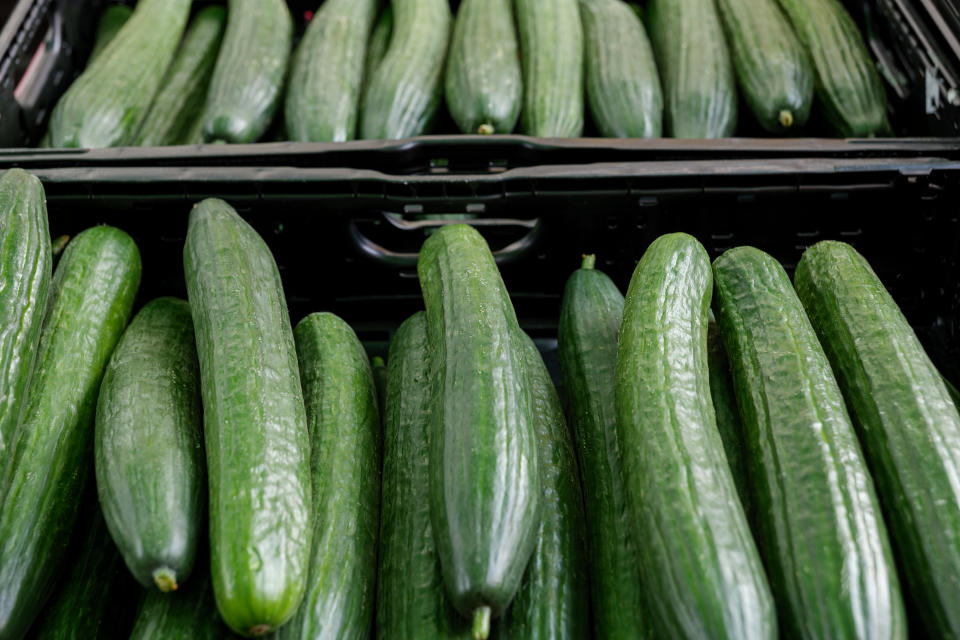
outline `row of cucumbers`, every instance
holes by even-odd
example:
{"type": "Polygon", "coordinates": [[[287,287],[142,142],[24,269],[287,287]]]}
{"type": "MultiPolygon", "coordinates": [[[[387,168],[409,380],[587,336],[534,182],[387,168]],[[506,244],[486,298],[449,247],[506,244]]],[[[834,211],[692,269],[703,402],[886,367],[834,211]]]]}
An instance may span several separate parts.
{"type": "Polygon", "coordinates": [[[455,21],[448,0],[392,0],[377,18],[380,0],[324,0],[291,56],[293,22],[285,0],[229,0],[228,11],[216,5],[199,11],[184,36],[191,0],[139,0],[135,10],[116,5],[107,8],[89,66],[59,101],[52,114],[48,143],[55,147],[143,146],[211,142],[250,143],[264,136],[282,105],[286,135],[294,141],[343,141],[355,138],[389,139],[429,134],[444,97],[452,118],[464,133],[511,133],[517,128],[526,135],[573,138],[583,134],[585,102],[602,136],[710,138],[732,136],[737,126],[738,88],[752,114],[765,130],[782,135],[797,131],[807,122],[815,91],[824,115],[840,136],[872,136],[889,132],[883,85],[854,22],[838,0],[650,0],[646,29],[634,6],[620,0],[461,0],[455,21]]]}

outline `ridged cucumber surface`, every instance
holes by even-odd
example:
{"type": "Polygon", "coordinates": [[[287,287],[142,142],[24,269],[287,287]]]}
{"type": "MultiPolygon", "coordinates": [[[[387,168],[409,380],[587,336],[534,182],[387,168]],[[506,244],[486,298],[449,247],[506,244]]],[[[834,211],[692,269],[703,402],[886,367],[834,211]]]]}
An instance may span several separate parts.
{"type": "Polygon", "coordinates": [[[707,323],[712,291],[711,265],[706,251],[695,238],[681,232],[658,237],[647,249],[635,270],[627,293],[618,346],[615,385],[618,433],[623,453],[624,480],[645,594],[653,615],[657,637],[774,638],[777,633],[776,613],[759,555],[737,495],[711,404],[707,355],[707,323]]]}
{"type": "Polygon", "coordinates": [[[385,56],[389,46],[393,28],[393,14],[391,6],[387,4],[382,10],[373,27],[368,44],[366,55],[364,78],[364,93],[376,69],[385,56]]]}
{"type": "Polygon", "coordinates": [[[112,4],[105,8],[99,20],[92,50],[88,59],[88,65],[93,62],[120,31],[133,14],[133,10],[130,6],[121,4],[112,4]]]}
{"type": "Polygon", "coordinates": [[[721,255],[714,264],[718,317],[731,368],[743,424],[751,481],[756,533],[779,609],[782,634],[790,638],[905,638],[906,622],[897,576],[879,504],[836,379],[786,273],[775,259],[753,247],[738,247],[721,255]]]}
{"type": "MultiPolygon", "coordinates": [[[[137,612],[129,640],[223,640],[234,637],[223,623],[217,609],[207,562],[199,564],[192,579],[175,593],[163,593],[157,590],[146,591],[137,612]]],[[[208,560],[206,553],[197,559],[208,560]]]]}
{"type": "Polygon", "coordinates": [[[747,515],[751,516],[748,478],[745,464],[743,432],[729,365],[718,323],[711,321],[708,327],[708,366],[710,378],[710,392],[716,416],[717,426],[723,442],[726,455],[741,502],[747,515]]]}

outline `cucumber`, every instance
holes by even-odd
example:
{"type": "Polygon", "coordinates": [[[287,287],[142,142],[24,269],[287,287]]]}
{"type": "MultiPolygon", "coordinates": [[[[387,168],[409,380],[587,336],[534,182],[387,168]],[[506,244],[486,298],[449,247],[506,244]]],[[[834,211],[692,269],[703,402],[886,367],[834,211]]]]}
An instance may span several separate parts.
{"type": "Polygon", "coordinates": [[[119,32],[133,14],[133,9],[127,5],[119,4],[112,4],[105,8],[100,17],[95,35],[93,48],[88,59],[88,65],[94,61],[119,32]]]}
{"type": "Polygon", "coordinates": [[[781,616],[781,631],[788,637],[873,638],[904,638],[906,633],[904,609],[890,547],[875,492],[834,375],[785,271],[775,259],[753,247],[740,247],[723,253],[714,263],[718,317],[731,368],[743,425],[754,500],[755,528],[781,616]]]}
{"type": "Polygon", "coordinates": [[[229,0],[227,26],[217,58],[207,95],[203,117],[204,137],[207,142],[255,143],[267,130],[279,105],[290,53],[293,27],[291,16],[285,0],[229,0]]]}
{"type": "Polygon", "coordinates": [[[386,404],[384,418],[383,476],[376,609],[376,637],[381,639],[416,640],[423,638],[469,638],[468,624],[454,610],[445,593],[430,517],[429,433],[432,398],[426,319],[424,312],[418,312],[401,324],[390,345],[386,404]]]}
{"type": "Polygon", "coordinates": [[[21,638],[43,605],[64,565],[67,542],[76,522],[92,456],[94,413],[98,390],[107,361],[128,320],[139,283],[141,271],[140,255],[134,242],[126,233],[104,225],[81,232],[67,246],[54,274],[29,391],[6,467],[0,482],[0,639],[21,638]]]}
{"type": "Polygon", "coordinates": [[[509,134],[514,130],[519,115],[522,97],[522,83],[516,31],[511,0],[463,0],[459,7],[450,45],[445,80],[445,92],[448,109],[461,131],[468,134],[509,134]]]}
{"type": "Polygon", "coordinates": [[[4,172],[0,180],[0,470],[2,470],[13,441],[22,406],[25,402],[33,363],[49,294],[52,265],[52,258],[44,189],[39,179],[17,167],[4,172]]]}
{"type": "Polygon", "coordinates": [[[902,313],[864,258],[845,243],[823,241],[807,249],[796,268],[795,286],[832,366],[851,413],[889,524],[902,575],[928,637],[960,636],[960,612],[953,606],[960,594],[960,488],[954,480],[960,476],[960,417],[951,394],[902,313]]]}
{"type": "Polygon", "coordinates": [[[96,413],[94,455],[97,491],[108,529],[131,573],[142,586],[167,591],[175,590],[191,575],[206,504],[198,363],[190,307],[183,299],[158,298],[145,305],[132,321],[111,356],[102,381],[96,413]]]}
{"type": "Polygon", "coordinates": [[[798,37],[805,47],[816,75],[816,95],[825,115],[836,131],[843,137],[865,137],[879,135],[889,131],[886,109],[887,103],[883,84],[864,43],[861,33],[843,5],[835,0],[780,0],[780,5],[789,17],[798,37]]]}
{"type": "Polygon", "coordinates": [[[285,104],[285,120],[287,133],[291,141],[313,142],[346,141],[355,139],[363,80],[366,49],[379,4],[377,0],[326,0],[311,20],[293,58],[285,104]]]}
{"type": "Polygon", "coordinates": [[[139,0],[133,14],[114,39],[62,96],[53,109],[50,122],[51,146],[56,148],[71,147],[93,148],[128,145],[135,138],[172,61],[187,20],[191,4],[190,0],[139,0]]]}
{"type": "Polygon", "coordinates": [[[341,318],[329,313],[315,313],[304,318],[294,330],[297,352],[311,438],[311,469],[313,493],[314,539],[307,595],[294,618],[279,630],[277,637],[281,639],[328,637],[335,638],[369,638],[373,623],[380,502],[380,461],[381,433],[375,386],[367,354],[353,330],[341,318]]]}
{"type": "Polygon", "coordinates": [[[368,44],[365,63],[364,80],[365,86],[364,91],[372,78],[375,71],[384,57],[389,47],[393,26],[393,15],[391,7],[388,3],[381,12],[372,30],[368,44]]]}
{"type": "Polygon", "coordinates": [[[536,546],[519,589],[509,609],[498,626],[499,638],[561,638],[578,639],[590,637],[589,585],[584,543],[584,514],[575,455],[559,398],[546,367],[533,341],[526,335],[520,334],[513,337],[525,350],[524,358],[530,385],[538,443],[542,514],[536,546]]]}
{"type": "Polygon", "coordinates": [[[582,136],[584,121],[584,54],[583,33],[577,0],[516,0],[515,7],[522,57],[524,98],[521,113],[521,132],[532,136],[569,138],[582,136]]]}
{"type": "Polygon", "coordinates": [[[620,446],[616,426],[614,383],[618,336],[624,307],[624,297],[610,278],[594,268],[595,256],[585,256],[582,267],[571,275],[564,288],[558,335],[558,350],[562,375],[567,391],[570,421],[574,433],[584,498],[590,571],[594,634],[598,638],[650,638],[650,621],[643,601],[636,548],[627,511],[620,446]]]}
{"type": "Polygon", "coordinates": [[[635,138],[660,137],[663,108],[663,100],[658,73],[651,46],[642,23],[634,11],[623,0],[580,0],[580,11],[584,32],[586,68],[585,73],[586,93],[591,115],[600,133],[606,137],[635,138]]]}
{"type": "Polygon", "coordinates": [[[707,327],[712,288],[710,260],[703,246],[688,234],[674,233],[659,237],[647,248],[630,281],[619,338],[615,375],[618,438],[621,444],[628,512],[631,516],[645,596],[654,619],[657,637],[774,638],[777,632],[776,616],[767,581],[727,463],[710,396],[707,357],[707,327]]]}
{"type": "Polygon", "coordinates": [[[658,67],[664,98],[663,129],[668,136],[676,138],[724,138],[734,134],[737,123],[737,92],[731,56],[713,0],[651,0],[647,10],[647,24],[658,67]]]}
{"type": "Polygon", "coordinates": [[[195,206],[190,215],[184,254],[184,269],[196,336],[204,414],[204,432],[209,489],[211,572],[218,609],[227,625],[240,634],[256,636],[273,631],[294,615],[305,593],[310,558],[312,513],[310,469],[310,443],[293,336],[278,268],[265,242],[225,201],[208,198],[195,206]]]}
{"type": "Polygon", "coordinates": [[[540,493],[536,435],[530,385],[525,372],[522,344],[513,339],[520,330],[514,310],[488,245],[476,230],[467,225],[444,226],[426,240],[419,255],[418,271],[427,314],[427,326],[436,387],[431,419],[430,486],[431,517],[446,590],[456,610],[473,621],[474,636],[479,640],[486,639],[491,618],[501,615],[516,592],[534,548],[540,520],[540,493]]]}
{"type": "Polygon", "coordinates": [[[391,0],[393,24],[389,47],[367,84],[362,106],[361,137],[365,139],[395,139],[421,135],[428,132],[439,108],[443,86],[443,70],[451,27],[451,12],[447,0],[391,0]]]}
{"type": "Polygon", "coordinates": [[[716,0],[732,54],[740,89],[746,103],[762,127],[768,131],[780,134],[797,130],[807,122],[813,98],[814,75],[809,58],[776,0],[716,0]]]}
{"type": "Polygon", "coordinates": [[[744,457],[743,431],[728,361],[720,332],[719,325],[712,320],[708,326],[708,367],[710,379],[710,392],[716,416],[717,425],[741,503],[749,519],[752,515],[749,496],[747,472],[744,457]]]}
{"type": "Polygon", "coordinates": [[[388,369],[382,357],[376,356],[371,360],[371,365],[377,392],[377,404],[381,418],[381,423],[384,419],[386,403],[386,388],[388,376],[388,369]]]}
{"type": "Polygon", "coordinates": [[[182,144],[188,142],[189,131],[202,113],[207,92],[227,18],[225,9],[220,6],[209,6],[199,12],[192,21],[149,112],[133,144],[137,146],[160,146],[182,144]]]}

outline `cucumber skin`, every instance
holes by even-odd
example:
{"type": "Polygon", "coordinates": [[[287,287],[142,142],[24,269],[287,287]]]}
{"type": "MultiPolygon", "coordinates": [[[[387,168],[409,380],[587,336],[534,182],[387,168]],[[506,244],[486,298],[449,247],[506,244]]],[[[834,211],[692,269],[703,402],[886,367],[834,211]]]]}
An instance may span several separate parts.
{"type": "Polygon", "coordinates": [[[619,339],[616,370],[617,427],[623,454],[625,485],[644,587],[658,637],[771,638],[777,634],[776,615],[764,572],[735,488],[711,406],[706,348],[708,311],[713,287],[707,251],[691,236],[677,233],[662,236],[652,243],[637,266],[629,285],[619,339]]]}
{"type": "Polygon", "coordinates": [[[651,638],[650,620],[643,600],[637,554],[624,491],[620,443],[617,435],[614,384],[618,337],[624,304],[624,297],[610,278],[597,269],[577,269],[567,281],[563,296],[558,335],[558,347],[561,370],[568,397],[570,422],[573,429],[584,497],[594,633],[596,638],[651,638]]]}
{"type": "MultiPolygon", "coordinates": [[[[217,610],[211,580],[207,566],[199,564],[194,578],[175,593],[165,593],[155,590],[145,592],[137,614],[129,640],[224,640],[234,637],[223,623],[217,610]]],[[[205,553],[203,559],[208,559],[205,553]]]]}
{"type": "Polygon", "coordinates": [[[905,616],[892,555],[876,496],[834,376],[786,273],[775,259],[752,247],[738,247],[717,258],[714,267],[719,322],[730,362],[746,441],[757,537],[781,612],[781,632],[790,637],[873,638],[905,638],[905,616]]]}
{"type": "Polygon", "coordinates": [[[381,12],[372,30],[368,44],[366,56],[364,78],[364,93],[366,92],[367,86],[371,80],[376,69],[385,56],[390,44],[393,27],[393,15],[391,6],[387,4],[381,12]]]}
{"type": "Polygon", "coordinates": [[[50,292],[52,260],[44,189],[39,179],[17,167],[4,172],[0,180],[0,311],[0,471],[11,451],[22,406],[26,401],[33,363],[50,292]]]}
{"type": "Polygon", "coordinates": [[[960,470],[960,419],[952,396],[904,316],[864,258],[847,244],[823,241],[806,250],[795,272],[795,286],[835,373],[850,410],[884,508],[904,580],[928,637],[960,636],[960,614],[954,605],[960,597],[960,535],[960,490],[953,481],[960,470]]]}
{"type": "Polygon", "coordinates": [[[144,588],[158,588],[153,572],[161,569],[172,573],[174,589],[188,579],[192,571],[206,506],[199,376],[193,324],[188,302],[174,298],[158,298],[145,305],[132,321],[115,348],[104,373],[96,413],[94,455],[97,491],[109,532],[131,573],[144,588]]]}
{"type": "Polygon", "coordinates": [[[0,639],[19,638],[26,631],[51,591],[65,555],[68,539],[75,523],[88,477],[88,468],[92,453],[94,413],[98,389],[106,363],[128,320],[140,280],[141,266],[138,249],[129,235],[113,227],[99,226],[82,231],[67,245],[54,274],[30,387],[14,446],[0,482],[0,639]]]}
{"type": "Polygon", "coordinates": [[[99,20],[93,46],[87,64],[91,64],[115,37],[133,14],[133,9],[127,5],[111,4],[104,9],[99,20]]]}
{"type": "Polygon", "coordinates": [[[308,431],[292,331],[277,265],[262,238],[223,200],[207,199],[195,206],[190,215],[184,254],[184,270],[196,335],[204,413],[204,431],[209,489],[211,572],[218,609],[227,625],[240,634],[263,634],[275,629],[292,617],[304,596],[310,559],[312,513],[308,431]]]}
{"type": "Polygon", "coordinates": [[[278,631],[277,638],[284,639],[327,637],[338,638],[369,638],[373,621],[380,505],[381,432],[375,385],[367,354],[353,330],[341,318],[329,313],[314,313],[303,319],[294,331],[310,434],[314,542],[306,597],[294,617],[278,631]]]}

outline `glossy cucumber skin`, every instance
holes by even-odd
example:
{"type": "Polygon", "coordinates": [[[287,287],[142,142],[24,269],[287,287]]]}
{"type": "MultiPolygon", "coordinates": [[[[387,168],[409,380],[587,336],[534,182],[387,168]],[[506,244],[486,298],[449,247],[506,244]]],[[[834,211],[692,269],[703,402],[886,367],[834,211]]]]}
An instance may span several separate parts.
{"type": "Polygon", "coordinates": [[[580,0],[579,4],[584,33],[586,69],[585,74],[586,92],[591,115],[603,137],[638,138],[660,137],[663,103],[659,77],[651,46],[642,22],[633,10],[621,0],[580,0]]]}
{"type": "Polygon", "coordinates": [[[285,102],[285,120],[287,133],[292,141],[315,142],[333,142],[348,141],[355,138],[360,107],[366,51],[378,4],[377,0],[326,0],[311,20],[293,58],[285,102]]]}
{"type": "MultiPolygon", "coordinates": [[[[212,584],[207,565],[198,563],[197,570],[191,580],[175,593],[165,593],[155,590],[146,591],[137,612],[129,640],[224,640],[234,637],[221,620],[215,601],[212,584]]],[[[208,559],[204,553],[202,560],[208,559]]]]}
{"type": "Polygon", "coordinates": [[[532,136],[569,138],[582,136],[584,121],[584,55],[583,32],[577,0],[515,0],[515,7],[517,24],[522,54],[523,84],[524,95],[521,113],[521,132],[532,136]]]}
{"type": "Polygon", "coordinates": [[[806,250],[795,272],[795,286],[829,359],[850,410],[885,512],[904,580],[928,637],[960,636],[960,613],[954,605],[960,595],[960,485],[960,418],[950,392],[924,350],[909,323],[865,259],[852,247],[844,243],[823,241],[806,250]]]}
{"type": "Polygon", "coordinates": [[[296,614],[276,635],[281,639],[309,640],[318,637],[369,639],[373,621],[380,505],[380,464],[381,432],[375,385],[367,354],[353,330],[341,318],[329,313],[314,313],[303,319],[294,331],[311,440],[311,470],[313,493],[313,546],[307,594],[296,614]]]}
{"type": "Polygon", "coordinates": [[[256,142],[267,130],[279,105],[290,55],[293,27],[291,16],[285,0],[229,0],[227,25],[209,86],[203,117],[204,137],[207,142],[249,143],[256,142]]]}
{"type": "Polygon", "coordinates": [[[0,484],[0,639],[21,638],[41,608],[63,566],[67,544],[77,518],[92,455],[95,404],[100,383],[108,359],[127,322],[140,281],[141,265],[137,246],[127,234],[113,227],[97,226],[79,233],[67,246],[54,273],[34,370],[20,424],[0,484]]]}
{"type": "Polygon", "coordinates": [[[262,635],[274,630],[295,615],[306,589],[312,538],[312,517],[309,437],[292,330],[277,265],[262,238],[223,200],[206,199],[191,211],[184,253],[184,270],[196,335],[204,413],[204,432],[209,490],[211,573],[218,608],[226,624],[243,635],[262,635]]]}
{"type": "Polygon", "coordinates": [[[112,4],[105,8],[99,20],[95,36],[93,48],[88,59],[88,66],[100,54],[119,32],[129,19],[133,13],[133,9],[127,5],[117,4],[112,4]]]}
{"type": "Polygon", "coordinates": [[[198,13],[185,33],[183,40],[133,144],[137,146],[161,146],[189,143],[190,129],[201,115],[227,19],[225,9],[220,6],[209,6],[198,13]]]}
{"type": "Polygon", "coordinates": [[[785,271],[775,259],[752,247],[739,247],[725,253],[714,262],[718,317],[731,368],[743,424],[752,489],[755,528],[781,616],[781,630],[786,636],[804,638],[905,638],[906,629],[904,610],[890,547],[876,495],[834,375],[785,271]]]}
{"type": "Polygon", "coordinates": [[[710,398],[707,356],[707,323],[713,283],[707,251],[690,235],[678,233],[663,235],[650,245],[633,274],[626,298],[617,354],[615,393],[627,499],[641,568],[642,581],[658,637],[735,638],[775,638],[777,631],[776,614],[764,572],[728,466],[710,398]]]}
{"type": "Polygon", "coordinates": [[[669,137],[699,139],[728,137],[733,135],[737,126],[738,101],[732,60],[714,0],[651,0],[647,10],[647,28],[658,66],[664,100],[663,131],[669,137]]]}
{"type": "Polygon", "coordinates": [[[384,423],[383,474],[376,608],[376,637],[380,639],[415,640],[422,638],[470,638],[468,623],[453,609],[446,595],[430,517],[430,498],[429,443],[432,387],[425,312],[418,312],[401,324],[390,345],[384,423]]]}
{"type": "Polygon", "coordinates": [[[516,29],[514,22],[511,0],[463,0],[459,6],[448,55],[445,80],[445,97],[450,112],[461,131],[467,134],[508,134],[513,132],[519,116],[522,98],[522,81],[516,29]]]}
{"type": "Polygon", "coordinates": [[[40,180],[19,168],[6,170],[0,178],[0,470],[10,452],[22,407],[25,403],[34,360],[50,289],[52,259],[44,190],[40,180]]]}
{"type": "Polygon", "coordinates": [[[729,365],[718,323],[711,321],[708,327],[708,365],[710,380],[710,392],[716,416],[717,426],[723,442],[726,455],[740,499],[748,518],[752,516],[750,508],[749,485],[744,456],[744,445],[743,432],[729,365]]]}
{"type": "Polygon", "coordinates": [[[388,49],[367,84],[363,100],[360,138],[368,139],[397,139],[428,133],[440,105],[443,86],[443,73],[452,23],[450,6],[447,0],[391,0],[393,26],[388,49]]]}
{"type": "Polygon", "coordinates": [[[393,27],[393,14],[391,6],[387,4],[380,13],[373,27],[367,47],[364,77],[364,93],[371,80],[376,69],[385,56],[390,44],[393,27]]]}
{"type": "Polygon", "coordinates": [[[205,514],[206,494],[202,448],[202,415],[198,366],[191,310],[186,301],[174,298],[158,298],[145,305],[132,321],[118,343],[105,370],[96,411],[94,453],[97,491],[108,529],[129,570],[143,587],[174,590],[190,576],[205,514]]]}
{"type": "Polygon", "coordinates": [[[515,312],[487,244],[477,231],[466,225],[450,225],[439,230],[424,242],[417,266],[425,304],[435,387],[431,419],[430,490],[432,523],[447,593],[460,614],[470,618],[482,607],[489,607],[494,618],[502,613],[513,598],[535,546],[540,517],[541,490],[538,473],[537,443],[530,386],[524,368],[523,348],[512,337],[520,331],[515,312]]]}
{"type": "Polygon", "coordinates": [[[59,100],[52,113],[50,124],[51,146],[56,148],[69,147],[92,148],[128,145],[132,142],[149,110],[177,48],[189,14],[191,0],[140,0],[134,13],[115,37],[59,100]]]}
{"type": "Polygon", "coordinates": [[[594,634],[597,638],[651,638],[650,620],[642,595],[636,545],[633,538],[623,483],[622,454],[617,430],[614,385],[618,337],[625,299],[607,274],[593,268],[580,268],[567,281],[563,296],[558,336],[560,364],[569,405],[568,413],[575,438],[585,508],[594,634]]]}

